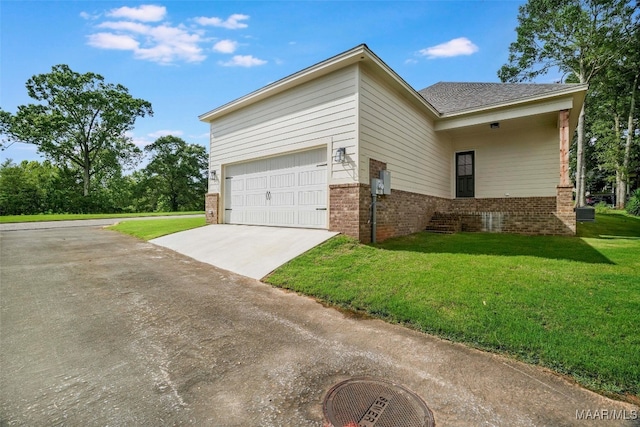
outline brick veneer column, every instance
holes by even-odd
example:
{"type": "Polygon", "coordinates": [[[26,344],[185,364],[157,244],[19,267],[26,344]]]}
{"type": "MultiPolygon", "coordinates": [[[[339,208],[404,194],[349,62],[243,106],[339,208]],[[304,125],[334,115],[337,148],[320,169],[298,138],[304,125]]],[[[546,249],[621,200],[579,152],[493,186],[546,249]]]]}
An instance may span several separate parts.
{"type": "Polygon", "coordinates": [[[219,193],[209,193],[205,195],[205,216],[207,224],[215,224],[219,223],[219,193]]]}
{"type": "Polygon", "coordinates": [[[570,185],[564,186],[560,185],[557,186],[556,209],[556,215],[566,227],[566,228],[562,234],[567,234],[572,235],[576,233],[576,215],[574,210],[573,195],[573,187],[570,185]]]}
{"type": "Polygon", "coordinates": [[[360,214],[361,196],[361,184],[357,183],[350,184],[337,184],[329,186],[329,207],[330,211],[329,218],[329,231],[336,231],[360,240],[361,239],[360,214]]]}

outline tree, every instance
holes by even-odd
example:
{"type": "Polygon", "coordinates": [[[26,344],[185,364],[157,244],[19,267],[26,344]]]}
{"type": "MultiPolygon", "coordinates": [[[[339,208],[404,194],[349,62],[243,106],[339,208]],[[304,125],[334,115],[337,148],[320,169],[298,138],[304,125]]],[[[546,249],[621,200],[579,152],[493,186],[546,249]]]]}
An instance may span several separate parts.
{"type": "Polygon", "coordinates": [[[640,147],[633,143],[637,136],[638,122],[637,95],[640,83],[640,28],[636,26],[634,36],[629,43],[618,47],[622,52],[621,58],[609,67],[595,79],[590,91],[588,101],[591,106],[590,111],[586,118],[587,136],[596,148],[594,155],[599,170],[603,170],[609,173],[609,180],[616,192],[616,207],[623,209],[631,182],[630,177],[633,171],[634,150],[638,152],[640,147]]]}
{"type": "Polygon", "coordinates": [[[208,157],[204,147],[196,144],[188,144],[180,138],[173,136],[164,136],[159,138],[153,143],[145,147],[145,151],[151,154],[151,159],[144,171],[146,176],[145,181],[147,188],[155,191],[157,201],[166,203],[171,211],[186,210],[202,210],[204,206],[204,198],[207,188],[208,157]]]}
{"type": "Polygon", "coordinates": [[[29,96],[40,103],[19,106],[16,115],[0,110],[0,132],[5,138],[4,144],[16,141],[36,145],[39,152],[58,165],[79,169],[82,173],[83,195],[88,197],[91,187],[91,178],[108,169],[116,169],[135,164],[141,152],[125,134],[132,129],[136,118],[154,114],[150,103],[141,99],[133,98],[124,86],[105,83],[102,76],[91,72],[82,74],[73,71],[66,65],[55,65],[50,73],[35,75],[27,81],[26,86],[29,96]]]}
{"type": "Polygon", "coordinates": [[[59,170],[48,161],[42,163],[35,161],[24,161],[17,165],[13,163],[11,159],[7,159],[0,166],[0,215],[12,215],[35,214],[51,212],[62,212],[65,207],[61,207],[59,202],[65,198],[61,191],[59,170]]]}
{"type": "MultiPolygon", "coordinates": [[[[553,69],[558,69],[565,74],[572,74],[578,79],[579,83],[588,84],[601,72],[621,57],[619,46],[626,44],[633,32],[633,18],[638,6],[622,0],[530,0],[524,5],[520,6],[518,18],[517,39],[510,46],[508,64],[504,65],[497,74],[502,81],[517,82],[531,80],[553,69]]],[[[576,142],[576,177],[577,205],[582,207],[585,203],[584,126],[585,106],[583,106],[578,123],[576,142]]]]}

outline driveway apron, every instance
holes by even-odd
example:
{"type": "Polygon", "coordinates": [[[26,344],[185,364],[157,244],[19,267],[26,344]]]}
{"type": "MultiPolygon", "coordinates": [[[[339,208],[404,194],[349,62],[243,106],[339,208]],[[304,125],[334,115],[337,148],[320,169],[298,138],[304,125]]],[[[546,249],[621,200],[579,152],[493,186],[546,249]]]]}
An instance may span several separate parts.
{"type": "Polygon", "coordinates": [[[78,227],[0,232],[0,425],[198,425],[221,426],[323,426],[323,399],[335,384],[353,377],[381,378],[402,385],[424,399],[439,426],[529,426],[602,425],[602,419],[593,419],[594,410],[625,415],[605,425],[639,425],[632,417],[639,408],[594,394],[544,370],[376,320],[353,317],[317,303],[312,299],[271,287],[256,280],[225,271],[161,247],[101,228],[78,227]]]}

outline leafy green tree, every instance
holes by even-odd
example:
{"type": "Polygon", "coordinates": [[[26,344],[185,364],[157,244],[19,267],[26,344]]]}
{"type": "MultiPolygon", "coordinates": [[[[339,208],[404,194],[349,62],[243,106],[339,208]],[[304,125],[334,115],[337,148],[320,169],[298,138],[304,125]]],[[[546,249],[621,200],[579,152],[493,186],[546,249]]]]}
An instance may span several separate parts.
{"type": "Polygon", "coordinates": [[[155,194],[155,208],[161,210],[165,207],[171,211],[185,210],[204,210],[204,198],[207,188],[208,157],[204,147],[196,144],[189,144],[177,136],[164,136],[159,138],[153,143],[144,148],[151,156],[150,162],[143,171],[145,175],[144,181],[147,189],[151,194],[155,194]]]}
{"type": "Polygon", "coordinates": [[[40,103],[19,106],[16,115],[0,109],[0,132],[4,137],[4,144],[16,141],[36,145],[39,151],[56,164],[81,171],[83,184],[82,191],[83,196],[88,196],[92,188],[91,179],[106,170],[112,170],[135,164],[142,153],[131,141],[126,132],[131,130],[137,118],[153,114],[151,104],[147,101],[132,97],[124,86],[117,84],[105,83],[102,76],[91,72],[82,74],[73,71],[66,65],[55,65],[50,73],[32,76],[26,83],[28,95],[40,103]]]}
{"type": "Polygon", "coordinates": [[[593,146],[593,163],[598,171],[605,173],[608,184],[616,190],[616,207],[623,209],[630,185],[630,177],[637,168],[634,163],[640,151],[640,145],[633,142],[638,140],[637,130],[640,115],[636,104],[640,72],[639,52],[634,54],[635,58],[631,56],[625,57],[625,61],[609,69],[594,81],[587,100],[591,106],[586,117],[586,135],[593,146]]]}
{"type": "Polygon", "coordinates": [[[0,215],[11,215],[34,214],[52,212],[60,212],[64,207],[58,203],[66,198],[60,194],[60,179],[59,170],[48,161],[41,163],[34,161],[24,161],[17,165],[13,163],[11,159],[7,159],[0,166],[0,215]]]}
{"type": "MultiPolygon", "coordinates": [[[[620,0],[530,0],[519,8],[517,38],[510,46],[508,63],[499,70],[498,75],[502,81],[515,82],[531,80],[553,69],[576,76],[579,83],[588,84],[598,75],[621,58],[620,46],[629,42],[633,34],[634,20],[637,10],[637,4],[620,0]]],[[[582,207],[585,203],[584,125],[585,111],[584,105],[579,117],[576,141],[576,175],[577,205],[582,207]]]]}

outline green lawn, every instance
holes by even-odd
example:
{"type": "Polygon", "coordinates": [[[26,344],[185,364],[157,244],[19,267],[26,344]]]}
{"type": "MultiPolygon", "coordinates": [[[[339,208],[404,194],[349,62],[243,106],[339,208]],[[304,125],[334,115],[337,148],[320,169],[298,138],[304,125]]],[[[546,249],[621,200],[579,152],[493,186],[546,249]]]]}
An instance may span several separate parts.
{"type": "Polygon", "coordinates": [[[126,221],[108,228],[140,238],[144,240],[148,240],[185,230],[200,227],[205,225],[205,218],[203,217],[188,218],[156,219],[152,219],[140,221],[126,221]]]}
{"type": "Polygon", "coordinates": [[[28,215],[10,215],[0,216],[0,223],[38,222],[47,221],[78,220],[89,219],[123,218],[139,217],[158,216],[188,215],[193,214],[200,214],[204,215],[204,211],[195,211],[193,212],[164,212],[142,213],[99,214],[50,214],[28,215]]]}
{"type": "Polygon", "coordinates": [[[637,401],[640,394],[640,219],[619,213],[597,215],[597,223],[578,224],[578,237],[523,236],[506,234],[464,233],[445,235],[422,233],[388,240],[375,246],[363,245],[345,236],[338,236],[275,271],[266,281],[274,285],[307,294],[334,305],[407,325],[422,331],[491,351],[508,354],[528,362],[542,365],[571,376],[581,384],[598,391],[637,401]]]}

